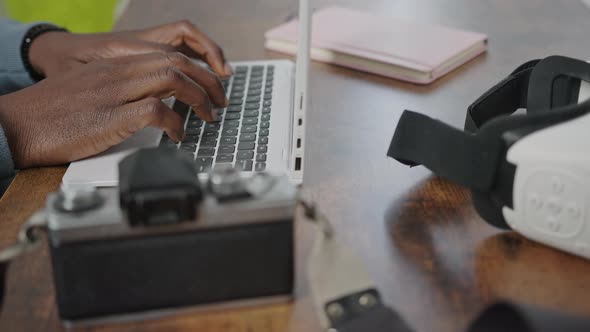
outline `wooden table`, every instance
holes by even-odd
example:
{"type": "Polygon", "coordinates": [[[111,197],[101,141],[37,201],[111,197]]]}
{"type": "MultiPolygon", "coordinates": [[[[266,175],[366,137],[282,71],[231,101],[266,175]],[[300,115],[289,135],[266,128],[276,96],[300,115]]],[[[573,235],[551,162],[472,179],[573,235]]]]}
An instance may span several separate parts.
{"type": "MultiPolygon", "coordinates": [[[[313,63],[311,77],[312,107],[309,118],[306,158],[305,191],[317,201],[335,226],[339,237],[360,254],[387,302],[401,313],[416,331],[462,331],[480,310],[497,299],[512,299],[580,314],[590,314],[590,262],[540,245],[510,233],[503,233],[485,224],[472,208],[469,191],[435,177],[424,168],[409,169],[385,157],[385,152],[399,116],[404,109],[418,110],[458,126],[462,125],[467,105],[519,64],[529,59],[555,54],[590,58],[590,11],[577,0],[472,1],[468,0],[375,0],[356,3],[350,0],[350,5],[392,16],[489,33],[489,52],[429,86],[418,86],[333,66],[313,63]]],[[[152,0],[132,1],[120,20],[117,29],[139,28],[184,18],[193,20],[223,46],[230,60],[241,60],[284,57],[263,49],[263,32],[296,13],[297,2],[289,0],[152,0]]],[[[85,329],[89,331],[316,331],[318,327],[312,312],[303,270],[305,255],[311,236],[310,227],[300,226],[298,230],[298,300],[291,304],[175,316],[148,322],[85,329]]],[[[0,331],[53,331],[62,329],[57,316],[47,251],[43,249],[28,254],[11,266],[4,311],[0,317],[0,331]]],[[[58,189],[64,167],[22,171],[0,202],[0,246],[12,243],[20,224],[35,210],[41,207],[46,193],[58,189]]],[[[322,6],[346,1],[320,1],[322,6]]]]}

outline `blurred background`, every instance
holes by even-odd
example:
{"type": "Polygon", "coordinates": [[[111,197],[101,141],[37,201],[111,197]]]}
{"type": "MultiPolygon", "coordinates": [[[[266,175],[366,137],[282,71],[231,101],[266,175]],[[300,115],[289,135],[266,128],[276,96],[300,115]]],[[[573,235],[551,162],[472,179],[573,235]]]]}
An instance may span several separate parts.
{"type": "Polygon", "coordinates": [[[130,0],[46,0],[42,1],[36,0],[0,0],[1,10],[0,15],[23,22],[48,21],[64,27],[73,32],[105,32],[111,30],[117,18],[123,11],[130,0]]]}

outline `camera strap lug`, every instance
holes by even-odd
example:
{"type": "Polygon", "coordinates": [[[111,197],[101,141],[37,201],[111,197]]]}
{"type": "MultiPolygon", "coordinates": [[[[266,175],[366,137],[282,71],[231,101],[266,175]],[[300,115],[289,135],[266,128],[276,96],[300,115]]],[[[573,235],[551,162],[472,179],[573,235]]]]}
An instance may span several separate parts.
{"type": "Polygon", "coordinates": [[[316,225],[320,229],[316,233],[315,241],[308,262],[307,272],[314,304],[322,328],[330,332],[359,332],[363,331],[382,332],[408,332],[412,331],[398,314],[383,303],[374,283],[371,279],[366,268],[359,257],[351,250],[336,239],[333,228],[327,218],[319,212],[315,205],[306,202],[300,198],[299,203],[307,220],[316,225]]]}

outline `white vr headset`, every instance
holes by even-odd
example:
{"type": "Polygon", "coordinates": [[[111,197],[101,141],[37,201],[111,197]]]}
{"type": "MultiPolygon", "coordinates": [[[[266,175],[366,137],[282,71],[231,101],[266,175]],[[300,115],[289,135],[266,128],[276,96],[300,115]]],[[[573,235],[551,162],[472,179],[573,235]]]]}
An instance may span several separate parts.
{"type": "Polygon", "coordinates": [[[505,79],[486,92],[468,108],[464,132],[421,114],[406,110],[402,115],[388,151],[388,156],[410,166],[422,164],[442,177],[471,188],[475,208],[487,222],[497,227],[514,230],[531,239],[586,258],[590,258],[590,227],[588,227],[590,200],[590,100],[582,100],[588,97],[586,83],[590,81],[590,66],[587,62],[560,56],[553,56],[540,60],[530,61],[520,66],[505,79]],[[525,114],[511,115],[519,109],[527,109],[525,114]]]}

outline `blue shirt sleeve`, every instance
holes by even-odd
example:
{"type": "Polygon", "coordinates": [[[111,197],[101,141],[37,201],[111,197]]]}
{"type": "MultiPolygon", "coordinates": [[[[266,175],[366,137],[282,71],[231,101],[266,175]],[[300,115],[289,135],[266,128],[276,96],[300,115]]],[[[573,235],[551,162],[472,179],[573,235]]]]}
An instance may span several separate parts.
{"type": "Polygon", "coordinates": [[[9,148],[7,140],[2,127],[0,127],[0,197],[6,189],[10,183],[15,174],[15,169],[13,161],[11,152],[9,148]]]}
{"type": "MultiPolygon", "coordinates": [[[[23,24],[7,19],[0,19],[0,95],[9,93],[26,87],[33,84],[34,82],[25,68],[21,56],[21,46],[25,35],[29,29],[40,23],[23,24]]],[[[4,131],[0,125],[0,196],[15,173],[15,169],[12,157],[4,131]]]]}
{"type": "Polygon", "coordinates": [[[23,24],[7,19],[0,19],[0,94],[10,93],[28,86],[34,83],[28,72],[25,68],[22,60],[21,51],[21,46],[25,35],[29,29],[40,23],[23,24]]]}

